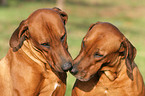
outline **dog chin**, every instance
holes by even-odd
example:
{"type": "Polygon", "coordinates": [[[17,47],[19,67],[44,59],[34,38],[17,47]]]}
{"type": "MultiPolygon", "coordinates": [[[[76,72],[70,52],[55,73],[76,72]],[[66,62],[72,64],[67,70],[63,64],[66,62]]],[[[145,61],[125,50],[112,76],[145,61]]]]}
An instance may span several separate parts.
{"type": "Polygon", "coordinates": [[[86,77],[76,76],[75,77],[79,80],[85,82],[89,81],[93,76],[86,77]]]}

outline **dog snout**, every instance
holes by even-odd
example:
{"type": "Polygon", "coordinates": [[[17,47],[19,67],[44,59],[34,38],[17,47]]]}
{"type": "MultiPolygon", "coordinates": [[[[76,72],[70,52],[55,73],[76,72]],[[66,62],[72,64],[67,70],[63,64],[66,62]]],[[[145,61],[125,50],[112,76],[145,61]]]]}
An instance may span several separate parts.
{"type": "Polygon", "coordinates": [[[66,62],[68,63],[63,64],[61,67],[63,71],[67,71],[72,68],[72,63],[70,62],[66,62]]]}
{"type": "Polygon", "coordinates": [[[78,72],[77,68],[72,68],[70,72],[74,75],[76,75],[78,72]]]}

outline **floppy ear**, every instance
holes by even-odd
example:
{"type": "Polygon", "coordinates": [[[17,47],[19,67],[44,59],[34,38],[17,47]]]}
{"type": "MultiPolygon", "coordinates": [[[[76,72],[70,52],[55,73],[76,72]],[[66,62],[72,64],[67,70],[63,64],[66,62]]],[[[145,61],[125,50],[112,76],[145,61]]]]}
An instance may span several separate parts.
{"type": "Polygon", "coordinates": [[[134,63],[134,59],[136,55],[136,50],[134,46],[128,41],[129,40],[125,38],[122,43],[122,45],[120,49],[120,51],[123,51],[124,50],[125,61],[127,69],[127,74],[132,81],[133,79],[133,73],[134,63]],[[122,48],[122,46],[123,46],[123,47],[122,48]]]}
{"type": "Polygon", "coordinates": [[[26,23],[26,21],[22,21],[19,26],[14,32],[11,37],[9,42],[11,49],[12,47],[14,52],[17,51],[18,51],[19,47],[20,49],[23,44],[23,41],[27,38],[25,37],[29,38],[28,27],[26,23]]]}
{"type": "Polygon", "coordinates": [[[68,20],[68,16],[67,13],[66,13],[60,9],[56,7],[52,8],[52,9],[59,13],[62,19],[64,24],[66,24],[67,20],[68,20]]]}

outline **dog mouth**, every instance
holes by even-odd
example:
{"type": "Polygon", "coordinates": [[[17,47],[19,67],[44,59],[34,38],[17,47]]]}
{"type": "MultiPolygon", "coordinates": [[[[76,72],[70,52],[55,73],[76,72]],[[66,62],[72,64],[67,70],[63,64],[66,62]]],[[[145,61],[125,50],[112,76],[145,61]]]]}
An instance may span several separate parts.
{"type": "Polygon", "coordinates": [[[47,69],[51,69],[57,71],[58,72],[62,72],[60,73],[65,72],[60,68],[62,67],[60,67],[56,64],[52,62],[49,62],[49,60],[46,60],[47,63],[45,65],[47,69]]]}
{"type": "Polygon", "coordinates": [[[94,74],[92,74],[92,75],[87,72],[82,72],[80,73],[76,73],[78,74],[74,75],[78,80],[83,81],[89,81],[93,76],[94,78],[94,74]]]}
{"type": "Polygon", "coordinates": [[[54,69],[56,71],[63,73],[63,72],[67,72],[72,68],[72,64],[69,62],[67,62],[63,64],[58,64],[52,63],[54,64],[50,64],[48,65],[52,68],[50,69],[54,69]]]}
{"type": "Polygon", "coordinates": [[[82,76],[84,77],[80,76],[75,76],[77,79],[84,82],[88,81],[93,77],[95,76],[93,75],[89,76],[82,76]]]}

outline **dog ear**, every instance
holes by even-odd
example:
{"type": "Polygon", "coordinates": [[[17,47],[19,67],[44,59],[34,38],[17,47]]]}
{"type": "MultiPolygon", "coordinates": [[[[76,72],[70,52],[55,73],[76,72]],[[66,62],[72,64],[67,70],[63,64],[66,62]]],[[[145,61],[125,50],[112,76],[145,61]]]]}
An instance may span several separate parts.
{"type": "Polygon", "coordinates": [[[127,74],[132,81],[133,79],[133,73],[134,63],[134,59],[136,55],[136,50],[134,46],[130,43],[128,39],[125,38],[122,43],[122,44],[120,48],[120,52],[123,52],[124,49],[125,64],[126,62],[127,70],[127,74]]]}
{"type": "Polygon", "coordinates": [[[60,9],[56,7],[52,8],[52,9],[59,13],[62,19],[64,24],[66,24],[67,20],[68,20],[68,16],[67,13],[66,13],[60,9]]]}
{"type": "Polygon", "coordinates": [[[20,49],[23,44],[23,41],[27,38],[25,37],[29,38],[28,27],[26,23],[26,21],[22,21],[19,26],[14,32],[11,37],[9,42],[11,49],[12,47],[14,52],[17,51],[18,51],[19,47],[20,49]]]}

